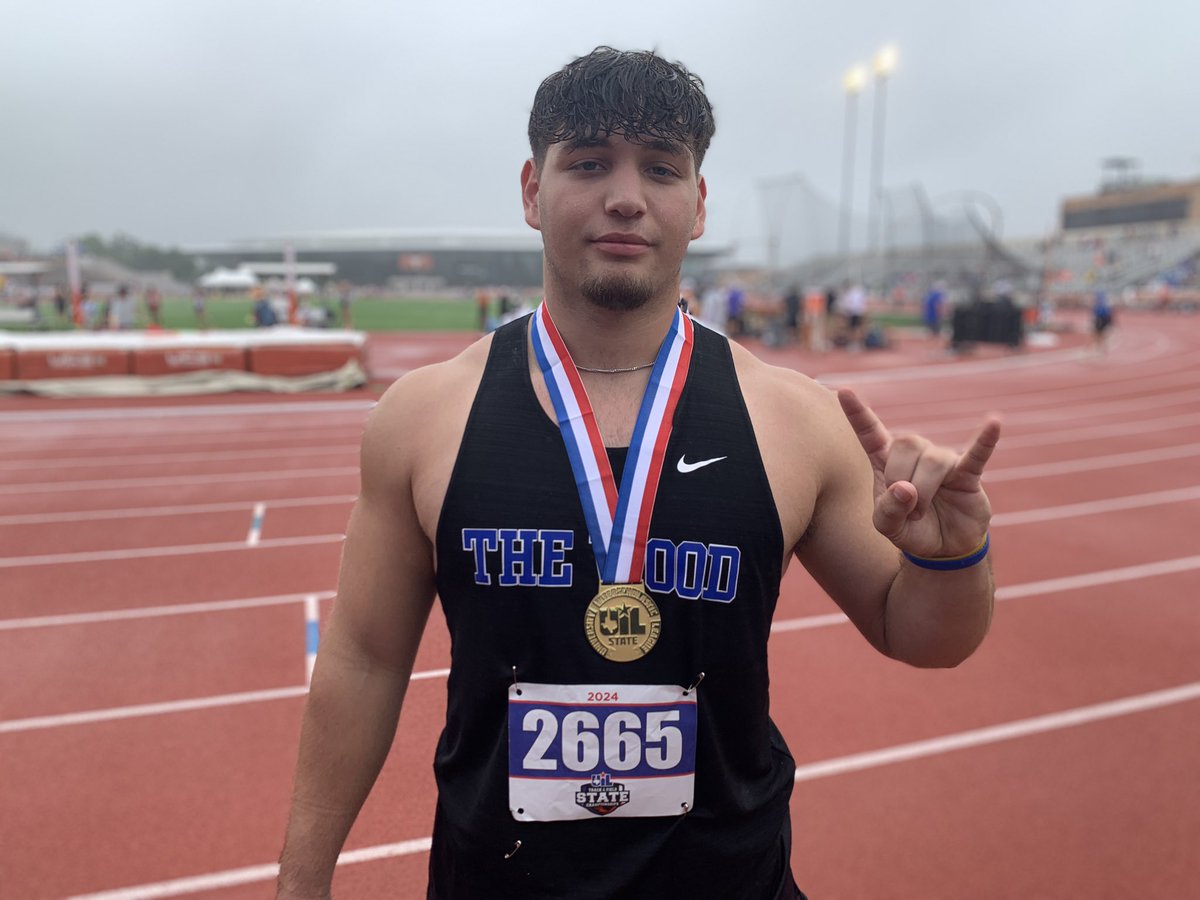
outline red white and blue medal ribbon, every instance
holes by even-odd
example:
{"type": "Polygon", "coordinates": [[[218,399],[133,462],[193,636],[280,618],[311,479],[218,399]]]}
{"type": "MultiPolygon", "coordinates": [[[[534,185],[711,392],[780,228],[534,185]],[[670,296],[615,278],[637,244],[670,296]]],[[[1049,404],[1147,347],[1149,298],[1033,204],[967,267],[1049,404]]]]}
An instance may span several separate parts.
{"type": "Polygon", "coordinates": [[[533,347],[549,393],[574,474],[602,584],[641,583],[651,516],[678,401],[687,377],[693,345],[693,324],[679,309],[658,352],[642,402],[631,440],[619,492],[585,387],[566,346],[543,301],[534,314],[531,331],[533,347]]]}

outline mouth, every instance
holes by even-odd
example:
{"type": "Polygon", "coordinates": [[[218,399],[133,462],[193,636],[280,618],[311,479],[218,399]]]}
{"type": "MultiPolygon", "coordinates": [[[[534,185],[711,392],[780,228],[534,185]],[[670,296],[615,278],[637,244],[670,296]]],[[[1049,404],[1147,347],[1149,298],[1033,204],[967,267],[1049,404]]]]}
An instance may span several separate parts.
{"type": "Polygon", "coordinates": [[[610,255],[627,257],[640,255],[649,251],[651,244],[644,238],[635,234],[613,232],[602,235],[592,240],[593,244],[603,252],[610,255]]]}

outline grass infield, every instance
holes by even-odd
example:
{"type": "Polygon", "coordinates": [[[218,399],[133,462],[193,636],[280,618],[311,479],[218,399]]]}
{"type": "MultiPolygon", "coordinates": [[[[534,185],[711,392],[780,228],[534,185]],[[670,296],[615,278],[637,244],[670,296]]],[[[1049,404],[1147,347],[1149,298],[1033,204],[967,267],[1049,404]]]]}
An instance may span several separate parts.
{"type": "MultiPolygon", "coordinates": [[[[476,301],[471,298],[411,298],[392,297],[355,299],[351,307],[351,322],[354,329],[370,332],[415,331],[469,331],[478,329],[478,315],[476,301]]],[[[237,329],[253,327],[253,301],[243,296],[209,296],[206,306],[206,326],[210,329],[237,329]]],[[[191,299],[184,297],[164,298],[161,310],[161,323],[164,328],[173,330],[196,329],[200,324],[194,312],[191,299]]],[[[69,330],[73,326],[56,318],[49,303],[43,302],[40,309],[44,320],[40,325],[16,324],[0,326],[19,331],[69,330]]],[[[331,328],[340,326],[340,312],[336,300],[316,303],[329,309],[331,328]]],[[[138,327],[145,327],[149,320],[144,306],[139,300],[137,317],[138,327]]]]}

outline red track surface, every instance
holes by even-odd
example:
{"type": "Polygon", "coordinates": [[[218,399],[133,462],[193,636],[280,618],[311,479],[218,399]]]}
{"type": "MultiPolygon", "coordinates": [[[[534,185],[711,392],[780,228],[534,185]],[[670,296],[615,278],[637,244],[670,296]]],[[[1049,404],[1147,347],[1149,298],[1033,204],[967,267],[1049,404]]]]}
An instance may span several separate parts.
{"type": "MultiPolygon", "coordinates": [[[[1194,776],[1200,712],[1200,319],[1126,314],[1107,357],[1082,352],[1080,337],[1056,349],[1010,355],[994,350],[952,361],[918,339],[881,354],[815,356],[753,347],[769,360],[859,387],[890,427],[961,445],[987,410],[1001,411],[1006,429],[986,479],[997,515],[992,541],[1001,598],[992,634],[977,655],[954,672],[913,671],[877,656],[797,566],[786,577],[772,640],[773,712],[801,767],[793,801],[796,877],[813,899],[1188,898],[1200,883],[1200,781],[1194,776]]],[[[287,807],[303,699],[306,595],[332,596],[342,530],[357,486],[356,449],[369,395],[295,398],[250,396],[140,401],[0,400],[0,839],[0,897],[36,898],[112,892],[109,896],[268,897],[287,807]],[[266,506],[258,543],[247,542],[256,503],[266,506]]],[[[340,897],[422,897],[434,792],[430,762],[443,711],[448,639],[436,614],[424,642],[392,755],[346,846],[377,858],[341,865],[335,885],[340,897]]],[[[380,340],[371,346],[372,369],[385,379],[464,346],[461,335],[380,340]]]]}

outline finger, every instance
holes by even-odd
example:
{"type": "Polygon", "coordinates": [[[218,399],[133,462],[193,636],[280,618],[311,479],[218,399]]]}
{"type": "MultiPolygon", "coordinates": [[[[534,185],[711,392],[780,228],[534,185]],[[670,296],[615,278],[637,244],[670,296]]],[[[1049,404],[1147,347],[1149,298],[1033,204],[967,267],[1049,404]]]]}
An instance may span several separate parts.
{"type": "Polygon", "coordinates": [[[917,503],[917,492],[914,486],[905,480],[891,485],[877,499],[873,516],[873,524],[878,531],[893,542],[899,541],[911,514],[917,503]]]}
{"type": "Polygon", "coordinates": [[[910,519],[919,519],[927,512],[933,499],[953,470],[958,459],[957,454],[950,449],[931,445],[925,448],[918,460],[910,481],[917,490],[917,502],[914,510],[910,515],[910,519]]]}
{"type": "Polygon", "coordinates": [[[883,424],[869,407],[859,399],[855,392],[847,388],[837,390],[838,400],[847,419],[865,452],[878,470],[882,471],[886,462],[891,444],[891,435],[883,424]]]}
{"type": "Polygon", "coordinates": [[[912,481],[918,462],[927,442],[915,435],[900,435],[893,439],[889,448],[884,473],[884,480],[887,486],[899,481],[912,481]]]}
{"type": "Polygon", "coordinates": [[[1000,420],[992,415],[985,423],[966,452],[961,456],[955,468],[956,472],[966,477],[968,484],[977,484],[998,443],[1001,427],[1000,420]]]}

